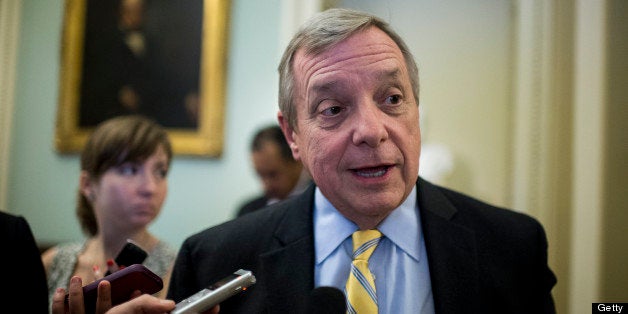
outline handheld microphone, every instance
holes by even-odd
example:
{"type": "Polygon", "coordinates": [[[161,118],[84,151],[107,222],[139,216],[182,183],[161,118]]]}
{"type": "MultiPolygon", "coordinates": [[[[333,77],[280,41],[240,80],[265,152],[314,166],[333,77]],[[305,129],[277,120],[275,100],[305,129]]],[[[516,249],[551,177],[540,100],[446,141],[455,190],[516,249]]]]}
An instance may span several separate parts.
{"type": "Polygon", "coordinates": [[[308,307],[308,313],[313,314],[327,313],[332,314],[345,314],[347,309],[346,306],[346,301],[344,293],[339,289],[332,287],[318,287],[313,289],[310,295],[308,307]]]}

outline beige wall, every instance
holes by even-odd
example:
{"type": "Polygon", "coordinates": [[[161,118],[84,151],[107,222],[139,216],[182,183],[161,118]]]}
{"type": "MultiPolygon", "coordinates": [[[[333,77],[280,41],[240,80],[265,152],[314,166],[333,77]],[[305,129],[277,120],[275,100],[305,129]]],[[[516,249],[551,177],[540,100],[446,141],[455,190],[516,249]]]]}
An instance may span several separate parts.
{"type": "MultiPolygon", "coordinates": [[[[425,144],[442,145],[448,149],[453,159],[453,170],[444,180],[437,182],[457,190],[465,192],[497,205],[506,206],[510,204],[511,176],[512,118],[514,107],[512,100],[513,67],[514,61],[513,47],[514,41],[513,4],[509,1],[469,1],[463,0],[441,1],[403,1],[345,0],[328,2],[327,5],[355,8],[373,13],[390,22],[408,44],[419,66],[420,82],[420,105],[422,109],[421,125],[424,148],[423,154],[429,153],[425,149],[425,144]]],[[[423,169],[434,166],[426,162],[419,166],[423,169]]]]}

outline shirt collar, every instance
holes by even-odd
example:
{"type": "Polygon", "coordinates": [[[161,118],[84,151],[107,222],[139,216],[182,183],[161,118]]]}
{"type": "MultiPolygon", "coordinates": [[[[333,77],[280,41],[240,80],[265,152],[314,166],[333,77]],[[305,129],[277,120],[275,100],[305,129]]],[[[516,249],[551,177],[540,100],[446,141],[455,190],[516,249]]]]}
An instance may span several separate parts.
{"type": "MultiPolygon", "coordinates": [[[[314,224],[316,259],[316,265],[325,260],[337,247],[355,231],[358,229],[357,225],[339,213],[329,201],[322,193],[316,186],[314,204],[314,224]]],[[[416,185],[404,202],[397,208],[390,213],[378,227],[378,229],[384,236],[414,259],[418,261],[420,256],[419,249],[420,238],[422,234],[420,221],[420,217],[416,200],[416,185]]]]}

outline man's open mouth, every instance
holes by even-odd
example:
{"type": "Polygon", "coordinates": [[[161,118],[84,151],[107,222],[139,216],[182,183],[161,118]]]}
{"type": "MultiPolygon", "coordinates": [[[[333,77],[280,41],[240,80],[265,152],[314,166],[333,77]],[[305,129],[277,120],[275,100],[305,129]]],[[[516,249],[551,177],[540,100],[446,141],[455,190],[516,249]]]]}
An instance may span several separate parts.
{"type": "Polygon", "coordinates": [[[391,166],[379,166],[377,167],[372,167],[355,169],[351,170],[357,175],[361,177],[369,178],[380,177],[384,175],[388,170],[391,166]]]}

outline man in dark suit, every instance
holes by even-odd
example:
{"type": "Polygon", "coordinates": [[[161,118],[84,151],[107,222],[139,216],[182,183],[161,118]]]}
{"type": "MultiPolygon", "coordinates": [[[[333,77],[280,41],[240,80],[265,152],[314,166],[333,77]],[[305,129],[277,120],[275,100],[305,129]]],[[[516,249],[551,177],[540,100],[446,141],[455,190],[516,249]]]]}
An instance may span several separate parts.
{"type": "Polygon", "coordinates": [[[245,292],[220,303],[221,313],[302,313],[306,311],[310,292],[316,287],[331,286],[345,291],[349,310],[368,305],[371,313],[555,313],[551,292],[556,280],[547,263],[547,241],[541,224],[526,215],[494,207],[469,197],[429,183],[418,177],[420,148],[418,70],[407,45],[385,22],[368,14],[334,8],[315,16],[296,34],[285,52],[280,65],[279,121],[293,154],[310,173],[315,184],[299,196],[193,235],[182,245],[173,271],[168,296],[178,302],[240,268],[252,270],[258,282],[245,292]],[[356,277],[361,285],[350,285],[356,277]],[[362,257],[367,250],[369,257],[362,257]]]}
{"type": "Polygon", "coordinates": [[[251,159],[256,172],[263,186],[264,194],[249,200],[238,209],[237,214],[238,217],[298,194],[304,191],[307,186],[311,181],[308,174],[303,169],[301,162],[294,159],[289,146],[281,129],[278,125],[271,125],[263,128],[257,131],[251,143],[251,159]]]}
{"type": "Polygon", "coordinates": [[[4,269],[3,280],[5,287],[0,295],[0,302],[9,308],[17,309],[23,313],[45,313],[49,312],[48,303],[48,293],[44,268],[40,256],[39,251],[28,223],[24,218],[0,212],[0,238],[3,256],[0,260],[0,269],[4,269]]]}

